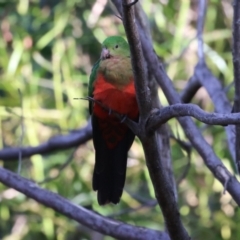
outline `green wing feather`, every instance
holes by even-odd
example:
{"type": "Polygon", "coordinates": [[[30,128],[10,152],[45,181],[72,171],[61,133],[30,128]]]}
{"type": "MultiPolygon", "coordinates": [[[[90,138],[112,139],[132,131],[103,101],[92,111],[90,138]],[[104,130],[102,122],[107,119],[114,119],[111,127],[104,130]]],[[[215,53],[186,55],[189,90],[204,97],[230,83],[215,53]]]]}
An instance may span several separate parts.
{"type": "MultiPolygon", "coordinates": [[[[96,81],[97,70],[98,70],[101,59],[99,59],[94,65],[92,69],[91,74],[89,80],[88,91],[88,95],[89,97],[93,97],[94,85],[93,87],[94,83],[95,79],[96,81]]],[[[92,114],[92,103],[93,102],[89,101],[89,113],[92,114]]]]}

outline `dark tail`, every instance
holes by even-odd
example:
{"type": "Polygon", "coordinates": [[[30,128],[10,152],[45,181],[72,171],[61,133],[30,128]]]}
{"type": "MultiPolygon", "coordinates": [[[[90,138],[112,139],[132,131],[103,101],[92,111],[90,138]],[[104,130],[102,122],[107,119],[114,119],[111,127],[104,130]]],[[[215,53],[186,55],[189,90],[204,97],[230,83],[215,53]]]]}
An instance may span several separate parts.
{"type": "MultiPolygon", "coordinates": [[[[126,129],[125,133],[123,137],[114,148],[109,148],[106,143],[105,139],[103,138],[102,133],[99,126],[99,120],[92,114],[93,137],[94,145],[96,151],[95,156],[95,166],[93,176],[93,189],[98,192],[98,203],[101,205],[111,202],[117,204],[120,200],[122,194],[126,176],[127,158],[128,151],[132,144],[135,136],[130,129],[126,129]]],[[[107,124],[111,131],[111,121],[107,123],[107,124]]],[[[123,124],[119,122],[117,127],[123,127],[123,124]]],[[[115,123],[112,127],[116,131],[117,131],[115,123]]],[[[113,143],[116,139],[112,139],[113,143]]]]}

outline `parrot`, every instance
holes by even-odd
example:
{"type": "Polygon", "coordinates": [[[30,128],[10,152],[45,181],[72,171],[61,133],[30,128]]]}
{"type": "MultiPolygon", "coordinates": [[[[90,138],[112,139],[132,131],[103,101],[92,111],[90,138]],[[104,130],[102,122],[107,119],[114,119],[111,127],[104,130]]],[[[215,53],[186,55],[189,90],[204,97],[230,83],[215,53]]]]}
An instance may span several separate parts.
{"type": "Polygon", "coordinates": [[[133,72],[131,63],[130,50],[127,42],[122,36],[110,36],[103,41],[101,54],[99,59],[94,65],[91,72],[89,80],[88,95],[93,101],[89,101],[89,111],[91,115],[91,119],[93,139],[93,143],[95,150],[95,164],[93,172],[92,186],[94,191],[97,191],[97,198],[99,205],[104,205],[108,203],[118,204],[119,203],[124,187],[126,175],[128,152],[134,140],[135,135],[129,127],[114,114],[115,112],[136,122],[138,121],[139,115],[139,111],[136,96],[133,72]]]}

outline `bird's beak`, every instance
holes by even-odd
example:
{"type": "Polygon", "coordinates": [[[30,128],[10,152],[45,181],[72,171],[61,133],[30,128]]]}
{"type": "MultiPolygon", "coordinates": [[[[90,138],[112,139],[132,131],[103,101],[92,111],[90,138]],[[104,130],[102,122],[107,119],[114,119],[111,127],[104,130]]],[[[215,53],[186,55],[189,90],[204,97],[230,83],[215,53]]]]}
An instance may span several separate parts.
{"type": "Polygon", "coordinates": [[[104,60],[110,58],[110,52],[107,48],[103,47],[101,54],[101,59],[104,60]]]}

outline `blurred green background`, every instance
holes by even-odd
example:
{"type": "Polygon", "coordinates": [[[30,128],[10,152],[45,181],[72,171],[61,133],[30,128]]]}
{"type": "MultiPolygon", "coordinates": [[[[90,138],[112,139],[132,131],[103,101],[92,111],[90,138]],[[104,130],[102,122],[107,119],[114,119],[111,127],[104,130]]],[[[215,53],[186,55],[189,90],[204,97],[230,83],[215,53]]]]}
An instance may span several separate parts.
{"type": "MultiPolygon", "coordinates": [[[[102,0],[24,0],[14,1],[0,0],[0,144],[0,148],[15,146],[35,146],[58,134],[66,134],[73,130],[85,126],[89,117],[86,101],[72,99],[87,96],[88,77],[92,66],[99,56],[102,42],[107,36],[118,34],[124,36],[124,29],[120,19],[115,16],[116,12],[110,1],[102,0]]],[[[35,155],[23,161],[21,167],[21,176],[40,182],[49,177],[60,176],[55,179],[41,185],[45,188],[61,195],[73,202],[130,224],[157,229],[165,229],[160,207],[146,207],[154,198],[153,190],[145,164],[143,152],[139,141],[137,138],[129,154],[128,169],[125,190],[120,205],[99,207],[96,198],[96,193],[92,191],[91,182],[94,159],[94,150],[91,140],[77,149],[61,150],[45,155],[35,155]],[[58,171],[66,160],[72,160],[64,170],[58,171]]],[[[191,166],[187,176],[178,186],[180,211],[184,225],[194,240],[209,239],[214,240],[223,239],[240,239],[240,214],[236,205],[229,194],[222,195],[223,188],[206,167],[198,154],[194,150],[191,155],[191,166]]],[[[177,1],[171,0],[147,1],[142,1],[142,5],[148,17],[156,53],[166,62],[166,69],[178,91],[182,90],[193,72],[197,59],[196,25],[197,17],[197,1],[183,0],[177,1]]],[[[38,240],[112,239],[92,231],[43,206],[19,193],[0,184],[0,239],[5,240],[38,240]]],[[[233,80],[231,45],[232,6],[230,1],[209,0],[208,4],[204,35],[206,60],[213,73],[220,79],[223,86],[227,87],[233,80]]],[[[207,141],[232,173],[231,159],[227,146],[225,133],[222,127],[209,127],[197,122],[207,141]]],[[[171,140],[172,161],[176,180],[180,177],[188,162],[187,154],[175,140],[171,140]]],[[[215,109],[206,91],[201,87],[193,101],[209,112],[215,109]]],[[[186,141],[183,131],[175,119],[169,122],[173,133],[181,139],[186,141]]],[[[0,161],[0,165],[15,172],[18,172],[18,162],[6,162],[0,161]]],[[[232,102],[234,88],[227,88],[227,94],[232,102]]],[[[163,106],[168,104],[160,89],[159,93],[163,106]]]]}

